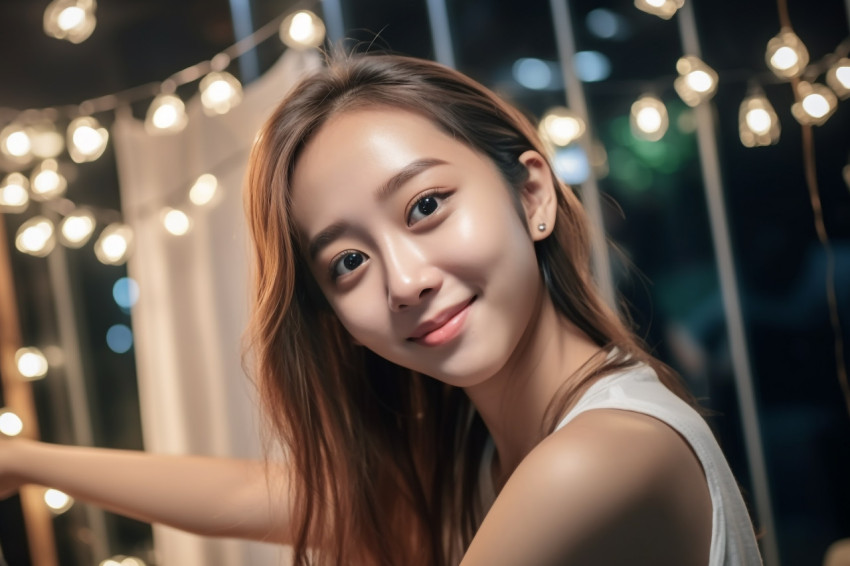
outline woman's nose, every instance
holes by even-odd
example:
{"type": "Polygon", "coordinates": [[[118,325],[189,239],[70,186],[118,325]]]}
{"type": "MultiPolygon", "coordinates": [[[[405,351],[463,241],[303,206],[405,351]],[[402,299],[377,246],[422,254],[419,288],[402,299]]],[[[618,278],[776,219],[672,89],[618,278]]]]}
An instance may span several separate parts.
{"type": "Polygon", "coordinates": [[[429,295],[437,291],[442,283],[442,275],[439,269],[430,262],[425,251],[408,238],[389,239],[385,240],[385,264],[388,305],[392,311],[399,311],[411,306],[417,305],[429,295]]]}

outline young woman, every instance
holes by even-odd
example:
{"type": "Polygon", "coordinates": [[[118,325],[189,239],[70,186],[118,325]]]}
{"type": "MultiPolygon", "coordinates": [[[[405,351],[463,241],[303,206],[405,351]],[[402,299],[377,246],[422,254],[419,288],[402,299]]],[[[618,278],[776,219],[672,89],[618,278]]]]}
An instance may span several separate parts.
{"type": "Polygon", "coordinates": [[[601,299],[590,272],[586,218],[577,197],[554,176],[545,148],[528,120],[481,85],[436,63],[395,56],[369,55],[334,61],[293,89],[260,133],[250,162],[245,202],[255,253],[254,309],[250,333],[251,363],[273,439],[283,448],[284,460],[259,463],[62,447],[19,441],[0,445],[0,488],[8,493],[24,482],[50,485],[120,513],[205,534],[273,540],[293,545],[296,564],[435,565],[732,565],[761,563],[752,528],[738,489],[718,446],[673,373],[641,348],[633,334],[601,299]]]}

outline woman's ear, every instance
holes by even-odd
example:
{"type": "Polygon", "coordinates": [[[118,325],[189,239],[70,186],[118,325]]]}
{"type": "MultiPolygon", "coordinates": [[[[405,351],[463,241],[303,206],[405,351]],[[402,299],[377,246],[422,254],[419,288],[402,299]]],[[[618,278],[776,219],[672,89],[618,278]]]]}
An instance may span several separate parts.
{"type": "Polygon", "coordinates": [[[527,178],[520,189],[520,197],[525,214],[528,230],[534,241],[539,241],[544,239],[552,233],[557,213],[557,198],[556,193],[558,189],[555,185],[550,167],[547,160],[538,152],[533,150],[527,150],[519,156],[519,161],[524,165],[528,172],[527,178]]]}

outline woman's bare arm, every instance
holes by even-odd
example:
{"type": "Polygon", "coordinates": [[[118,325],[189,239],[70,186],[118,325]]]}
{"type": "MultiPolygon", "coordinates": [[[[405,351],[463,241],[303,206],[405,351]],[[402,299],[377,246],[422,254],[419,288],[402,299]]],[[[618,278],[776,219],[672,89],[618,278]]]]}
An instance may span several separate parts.
{"type": "Polygon", "coordinates": [[[223,458],[159,455],[142,452],[65,446],[15,439],[0,442],[0,498],[10,496],[23,484],[36,484],[58,489],[76,498],[113,512],[147,522],[164,524],[200,535],[232,537],[283,543],[290,543],[289,492],[285,469],[270,463],[268,477],[264,462],[223,458]]]}

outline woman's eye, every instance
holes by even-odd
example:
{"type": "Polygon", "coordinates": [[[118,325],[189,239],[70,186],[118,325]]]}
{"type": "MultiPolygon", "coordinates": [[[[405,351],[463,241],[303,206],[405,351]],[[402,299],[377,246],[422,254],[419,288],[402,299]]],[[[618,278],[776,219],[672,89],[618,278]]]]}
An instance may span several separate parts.
{"type": "Polygon", "coordinates": [[[335,260],[331,263],[331,275],[334,280],[339,277],[352,272],[365,262],[367,258],[364,253],[353,251],[347,251],[342,254],[335,260]]]}
{"type": "Polygon", "coordinates": [[[407,224],[412,225],[426,217],[432,214],[438,209],[444,198],[443,196],[435,194],[432,194],[425,196],[416,201],[408,214],[407,224]]]}

